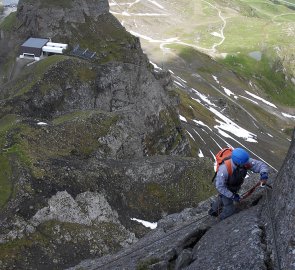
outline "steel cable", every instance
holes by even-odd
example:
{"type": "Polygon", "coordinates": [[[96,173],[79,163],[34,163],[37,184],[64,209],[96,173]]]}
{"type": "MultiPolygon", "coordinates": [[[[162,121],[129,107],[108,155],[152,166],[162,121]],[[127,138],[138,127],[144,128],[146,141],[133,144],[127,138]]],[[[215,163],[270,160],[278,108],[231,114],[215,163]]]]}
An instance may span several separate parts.
{"type": "Polygon", "coordinates": [[[207,214],[201,218],[192,222],[191,222],[184,226],[171,232],[164,236],[159,238],[154,241],[153,241],[148,244],[134,250],[117,258],[116,259],[100,265],[93,269],[99,269],[105,266],[109,265],[122,259],[132,254],[148,247],[170,236],[177,232],[178,232],[192,225],[193,224],[198,223],[203,220],[207,220],[204,218],[208,218],[210,216],[207,214]]]}

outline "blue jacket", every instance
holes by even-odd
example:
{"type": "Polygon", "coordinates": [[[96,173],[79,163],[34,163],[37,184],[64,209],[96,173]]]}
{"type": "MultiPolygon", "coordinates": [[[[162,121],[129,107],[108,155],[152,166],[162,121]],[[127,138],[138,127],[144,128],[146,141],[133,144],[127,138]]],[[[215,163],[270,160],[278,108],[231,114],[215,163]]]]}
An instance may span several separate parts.
{"type": "MultiPolygon", "coordinates": [[[[219,168],[215,179],[215,184],[217,189],[219,193],[229,198],[233,197],[233,193],[227,188],[226,182],[229,176],[226,165],[222,164],[219,168]]],[[[247,164],[247,168],[253,172],[258,173],[268,172],[268,167],[264,162],[250,158],[248,163],[247,164]]],[[[231,160],[232,170],[234,171],[237,167],[231,160]]]]}

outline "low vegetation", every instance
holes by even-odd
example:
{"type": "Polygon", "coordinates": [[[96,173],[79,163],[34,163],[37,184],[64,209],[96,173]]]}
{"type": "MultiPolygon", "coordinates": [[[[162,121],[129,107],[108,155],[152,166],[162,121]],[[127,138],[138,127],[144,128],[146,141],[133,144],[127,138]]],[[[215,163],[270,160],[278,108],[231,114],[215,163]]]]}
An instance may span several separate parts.
{"type": "Polygon", "coordinates": [[[279,104],[288,106],[293,107],[295,106],[295,97],[294,86],[290,80],[286,80],[286,75],[283,71],[282,65],[279,59],[272,59],[265,54],[262,54],[262,58],[258,61],[243,53],[239,53],[241,54],[227,56],[224,60],[220,60],[220,62],[236,72],[238,74],[244,77],[260,86],[260,88],[264,90],[269,100],[279,104]]]}
{"type": "Polygon", "coordinates": [[[16,18],[16,12],[12,12],[11,14],[4,19],[2,23],[0,23],[0,29],[5,31],[9,32],[13,31],[13,27],[15,26],[16,18]]]}

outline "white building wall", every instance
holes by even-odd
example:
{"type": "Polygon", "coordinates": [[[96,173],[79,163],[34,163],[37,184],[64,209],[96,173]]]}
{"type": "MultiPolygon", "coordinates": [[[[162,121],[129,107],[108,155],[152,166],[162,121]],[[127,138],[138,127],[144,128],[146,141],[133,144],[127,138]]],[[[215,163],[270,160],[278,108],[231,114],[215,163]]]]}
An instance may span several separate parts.
{"type": "Polygon", "coordinates": [[[64,49],[63,48],[48,46],[44,46],[42,49],[43,52],[55,53],[62,54],[64,49]]]}
{"type": "Polygon", "coordinates": [[[55,47],[66,49],[68,48],[68,44],[57,43],[49,42],[46,44],[46,46],[55,47]]]}

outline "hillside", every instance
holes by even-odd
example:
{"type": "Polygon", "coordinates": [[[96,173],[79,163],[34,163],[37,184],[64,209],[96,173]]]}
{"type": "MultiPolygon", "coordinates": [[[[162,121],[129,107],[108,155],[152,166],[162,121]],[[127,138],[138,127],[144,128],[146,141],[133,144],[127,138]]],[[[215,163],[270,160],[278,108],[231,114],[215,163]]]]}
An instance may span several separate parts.
{"type": "Polygon", "coordinates": [[[0,70],[9,75],[1,85],[0,98],[0,209],[0,266],[5,269],[63,269],[74,265],[85,259],[113,253],[133,243],[148,231],[130,218],[142,218],[156,221],[167,213],[177,212],[210,196],[213,190],[207,180],[211,175],[212,161],[205,159],[196,159],[191,156],[191,150],[175,108],[178,101],[169,72],[156,72],[142,51],[138,39],[127,32],[109,12],[107,1],[85,1],[74,1],[51,4],[40,0],[31,5],[31,1],[19,1],[18,11],[6,18],[0,26],[1,32],[0,47],[6,49],[1,51],[0,70]],[[26,60],[15,59],[20,45],[30,36],[43,37],[49,33],[53,41],[70,43],[69,51],[64,55],[57,55],[26,65],[26,60]],[[73,56],[70,51],[78,44],[97,53],[95,59],[89,60],[73,56]]]}
{"type": "Polygon", "coordinates": [[[294,45],[295,13],[291,7],[268,1],[194,1],[187,0],[183,3],[161,0],[157,1],[136,1],[128,5],[121,1],[110,1],[111,11],[130,32],[140,38],[144,50],[153,63],[159,68],[170,71],[181,100],[179,111],[188,132],[187,136],[195,152],[210,158],[224,144],[247,147],[253,154],[267,161],[273,167],[278,170],[280,166],[280,161],[284,157],[289,145],[291,132],[295,122],[294,99],[294,45]],[[249,136],[255,139],[250,141],[249,136]]]}
{"type": "MultiPolygon", "coordinates": [[[[173,217],[179,217],[176,213],[199,204],[203,206],[198,213],[206,212],[209,201],[203,202],[212,196],[215,192],[210,180],[213,174],[213,154],[225,145],[242,146],[248,149],[252,156],[263,159],[275,171],[280,168],[291,141],[291,132],[294,125],[293,105],[287,104],[266,95],[265,90],[254,77],[250,80],[231,66],[181,43],[167,40],[156,42],[170,56],[162,61],[163,53],[155,49],[156,54],[151,54],[148,46],[143,42],[144,53],[139,38],[126,30],[114,15],[122,16],[134,8],[140,18],[159,16],[146,14],[141,6],[163,11],[165,3],[150,1],[129,3],[126,11],[116,4],[104,0],[44,1],[20,0],[16,13],[11,13],[0,25],[0,241],[0,267],[8,269],[63,269],[74,266],[87,259],[95,259],[127,250],[142,237],[150,235],[150,231],[135,220],[163,221],[163,226],[173,227],[173,217]],[[63,55],[53,55],[36,62],[16,58],[21,44],[30,37],[50,37],[53,41],[68,43],[70,48],[63,55]],[[86,59],[74,54],[77,45],[96,53],[94,58],[86,59]],[[121,13],[115,14],[114,8],[119,8],[121,13]]],[[[212,224],[208,223],[194,234],[198,240],[212,224]]],[[[180,214],[180,219],[196,218],[194,210],[180,214]]],[[[175,16],[182,13],[178,2],[173,4],[175,16]]],[[[182,247],[192,247],[196,242],[186,243],[182,247]]],[[[185,12],[200,11],[196,7],[185,12]]],[[[293,101],[286,90],[286,99],[293,101]]],[[[256,182],[256,178],[252,176],[249,183],[256,182]]],[[[286,78],[286,86],[290,85],[290,80],[286,78]]]]}

